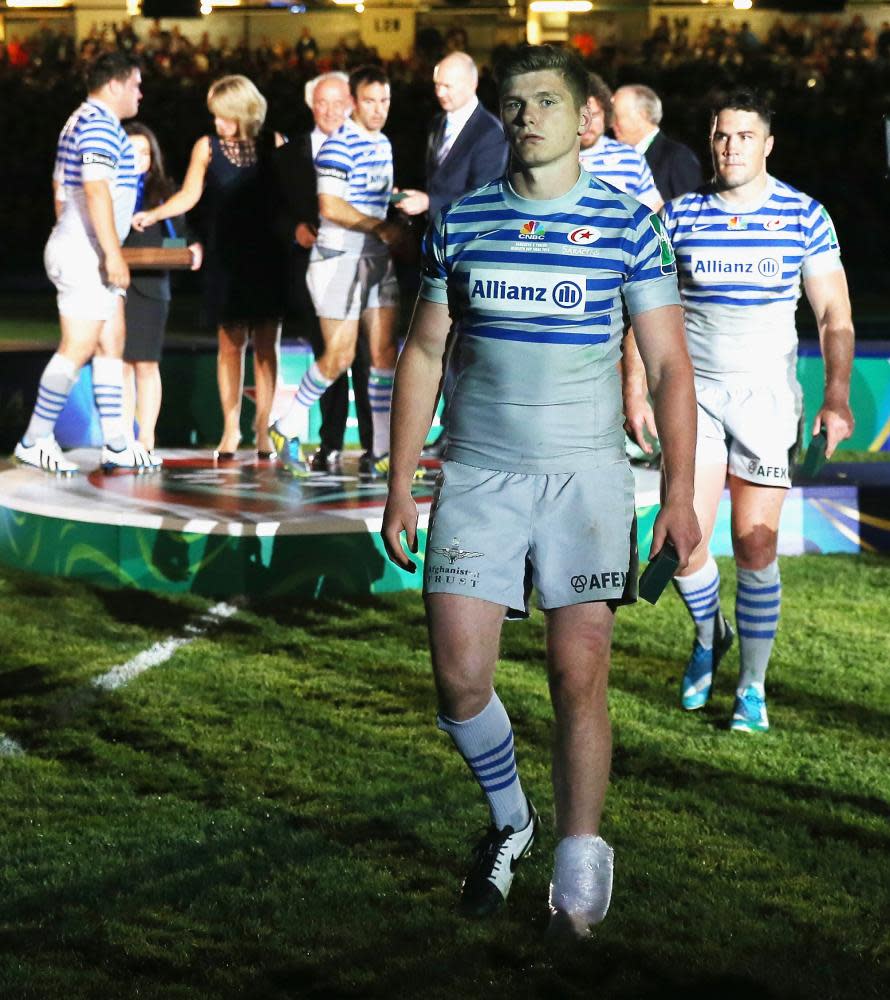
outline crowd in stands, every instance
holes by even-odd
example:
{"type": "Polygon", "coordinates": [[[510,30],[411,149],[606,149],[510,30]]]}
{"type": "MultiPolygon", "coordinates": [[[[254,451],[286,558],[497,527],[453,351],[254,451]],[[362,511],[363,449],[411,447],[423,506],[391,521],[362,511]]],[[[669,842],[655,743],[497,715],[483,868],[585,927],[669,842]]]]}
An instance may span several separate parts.
{"type": "MultiPolygon", "coordinates": [[[[580,32],[571,40],[590,66],[613,86],[631,82],[647,83],[662,96],[668,130],[706,158],[707,96],[714,89],[746,84],[767,91],[777,108],[774,171],[833,207],[840,233],[853,232],[857,241],[846,240],[847,258],[874,259],[875,246],[890,253],[885,229],[888,200],[882,119],[890,110],[890,23],[873,32],[859,16],[815,19],[780,17],[759,36],[744,19],[715,17],[692,31],[687,19],[662,17],[642,42],[624,45],[613,32],[580,32]]],[[[174,174],[182,177],[193,141],[207,125],[205,97],[210,81],[225,73],[240,72],[253,79],[269,101],[269,121],[283,134],[305,128],[310,116],[302,98],[303,83],[319,72],[381,61],[376,51],[347,38],[329,51],[321,51],[307,28],[290,43],[261,38],[249,48],[240,41],[202,37],[197,42],[156,22],[140,35],[126,22],[98,25],[78,43],[67,30],[44,23],[25,40],[11,35],[0,47],[0,127],[5,137],[29,137],[18,158],[5,158],[0,170],[0,223],[7,235],[6,250],[18,246],[39,270],[41,242],[51,226],[50,167],[58,131],[70,111],[72,95],[81,92],[80,67],[104,48],[121,47],[138,54],[143,64],[143,118],[156,129],[174,174]]],[[[419,30],[414,53],[385,62],[393,87],[393,107],[386,130],[392,142],[399,186],[420,185],[426,137],[423,125],[437,109],[431,78],[433,66],[446,50],[467,48],[467,33],[459,27],[444,37],[435,29],[419,30]]],[[[478,93],[484,105],[494,108],[492,69],[499,56],[496,49],[482,71],[478,93]]]]}

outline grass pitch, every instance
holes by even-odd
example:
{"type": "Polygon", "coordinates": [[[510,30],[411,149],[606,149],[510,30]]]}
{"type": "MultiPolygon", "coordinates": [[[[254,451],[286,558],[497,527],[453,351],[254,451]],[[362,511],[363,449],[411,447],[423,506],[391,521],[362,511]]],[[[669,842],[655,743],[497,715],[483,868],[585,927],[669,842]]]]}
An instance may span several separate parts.
{"type": "MultiPolygon", "coordinates": [[[[826,557],[782,559],[785,605],[768,686],[772,732],[760,738],[727,732],[738,647],[724,660],[713,705],[690,716],[677,710],[678,678],[691,641],[686,615],[675,595],[619,613],[611,689],[616,751],[603,833],[617,850],[613,909],[591,943],[555,954],[543,940],[553,838],[549,781],[550,712],[542,663],[543,617],[505,627],[499,691],[513,718],[522,780],[545,819],[540,844],[518,873],[506,913],[489,923],[463,922],[453,909],[470,845],[486,818],[480,795],[447,738],[436,730],[421,600],[413,593],[353,602],[255,604],[197,637],[187,629],[209,605],[200,599],[96,590],[80,584],[0,570],[0,729],[24,751],[0,758],[0,998],[267,998],[306,997],[886,997],[890,974],[890,685],[887,681],[890,562],[878,557],[826,557]],[[168,636],[193,638],[167,661],[113,693],[100,693],[90,680],[168,636]]],[[[732,608],[733,564],[721,559],[724,607],[732,608]]]]}

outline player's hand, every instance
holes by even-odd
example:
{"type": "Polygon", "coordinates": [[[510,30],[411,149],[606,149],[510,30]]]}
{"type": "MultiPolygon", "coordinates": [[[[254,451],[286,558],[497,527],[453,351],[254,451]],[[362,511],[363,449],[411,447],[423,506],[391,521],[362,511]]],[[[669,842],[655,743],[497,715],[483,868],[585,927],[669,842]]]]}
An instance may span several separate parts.
{"type": "Polygon", "coordinates": [[[412,189],[401,189],[401,193],[407,196],[400,200],[396,206],[398,210],[408,216],[417,216],[429,210],[429,196],[424,192],[412,189]]]}
{"type": "Polygon", "coordinates": [[[658,552],[668,539],[672,542],[679,556],[678,572],[685,569],[693,552],[701,541],[702,536],[700,527],[691,502],[675,502],[667,499],[662,505],[653,527],[652,543],[650,548],[649,559],[658,552]]]}
{"type": "Polygon", "coordinates": [[[404,530],[407,545],[410,552],[416,554],[418,550],[417,528],[418,512],[416,504],[410,494],[396,494],[391,492],[387,500],[383,518],[382,535],[385,549],[390,560],[402,569],[411,573],[416,572],[416,564],[409,559],[402,542],[401,535],[404,530]]]}
{"type": "Polygon", "coordinates": [[[827,433],[825,460],[830,459],[839,443],[851,437],[855,426],[855,421],[847,401],[831,402],[826,400],[815,419],[813,429],[814,437],[824,427],[827,433]]]}
{"type": "Polygon", "coordinates": [[[104,261],[107,283],[120,289],[125,290],[129,287],[130,281],[130,273],[129,268],[119,249],[112,253],[105,255],[105,261],[104,261]]]}
{"type": "Polygon", "coordinates": [[[399,223],[383,220],[374,230],[374,234],[386,244],[392,246],[400,242],[405,237],[405,231],[399,223]]]}
{"type": "Polygon", "coordinates": [[[295,231],[295,242],[301,247],[305,249],[310,249],[315,244],[317,237],[317,227],[303,222],[297,224],[295,231]]]}
{"type": "Polygon", "coordinates": [[[188,246],[192,259],[190,270],[195,271],[199,270],[202,266],[204,254],[203,245],[200,243],[194,243],[188,246]]]}
{"type": "Polygon", "coordinates": [[[156,222],[151,211],[141,211],[134,214],[131,223],[132,228],[140,232],[142,232],[156,222]]]}
{"type": "Polygon", "coordinates": [[[645,454],[652,454],[654,450],[646,435],[657,440],[658,437],[653,408],[644,394],[625,394],[624,405],[625,420],[624,428],[629,437],[636,443],[645,454]]]}

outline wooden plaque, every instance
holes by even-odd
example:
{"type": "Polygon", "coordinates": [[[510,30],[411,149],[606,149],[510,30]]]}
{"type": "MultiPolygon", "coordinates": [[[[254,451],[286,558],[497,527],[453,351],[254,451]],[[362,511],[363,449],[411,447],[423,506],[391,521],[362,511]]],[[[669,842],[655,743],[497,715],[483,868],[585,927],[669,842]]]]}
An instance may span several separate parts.
{"type": "Polygon", "coordinates": [[[192,265],[192,256],[187,247],[123,247],[122,252],[124,259],[131,270],[177,270],[190,269],[192,265]]]}

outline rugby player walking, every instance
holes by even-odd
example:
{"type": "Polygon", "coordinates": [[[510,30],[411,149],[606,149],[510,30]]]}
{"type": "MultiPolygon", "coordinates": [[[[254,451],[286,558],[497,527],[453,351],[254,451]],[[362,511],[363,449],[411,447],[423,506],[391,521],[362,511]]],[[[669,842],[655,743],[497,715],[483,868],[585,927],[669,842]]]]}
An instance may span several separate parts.
{"type": "Polygon", "coordinates": [[[613,851],[598,833],[612,754],[606,692],[615,608],[635,600],[637,563],[633,479],[625,456],[617,362],[623,332],[622,299],[634,321],[664,438],[665,497],[652,534],[654,551],[670,538],[684,564],[701,536],[691,507],[695,413],[691,366],[686,352],[673,255],[658,220],[641,204],[580,169],[579,138],[589,127],[586,69],[572,53],[542,45],[511,54],[500,71],[499,106],[513,155],[508,175],[455,201],[438,215],[425,239],[423,283],[395,379],[390,480],[382,533],[390,558],[401,567],[413,566],[400,536],[417,552],[417,509],[410,492],[414,469],[433,416],[451,319],[462,342],[453,403],[449,460],[443,464],[428,535],[424,587],[440,727],[451,736],[486,796],[493,825],[478,846],[462,890],[461,909],[469,915],[486,916],[504,904],[517,863],[532,846],[539,820],[519,781],[510,720],[492,685],[504,616],[525,617],[532,582],[547,620],[547,668],[556,722],[553,779],[558,842],[551,888],[551,926],[582,937],[605,916],[611,894],[613,851]]]}
{"type": "MultiPolygon", "coordinates": [[[[695,641],[681,684],[681,707],[693,711],[708,703],[717,666],[733,641],[733,632],[719,605],[719,570],[708,549],[722,492],[728,480],[732,509],[731,534],[737,573],[736,619],[739,633],[741,665],[730,728],[744,733],[768,730],[764,682],[780,614],[781,590],[777,553],[780,513],[789,488],[802,413],[802,394],[796,377],[797,343],[795,311],[802,284],[815,315],[825,364],[825,397],[813,423],[813,433],[826,432],[828,457],[855,426],[849,404],[854,335],[847,284],[833,224],[822,204],[767,174],[767,159],[773,147],[770,109],[755,93],[744,89],[729,95],[713,109],[711,131],[714,182],[666,204],[662,218],[677,255],[689,350],[694,365],[699,417],[695,478],[695,507],[704,538],[674,582],[696,625],[695,641]]],[[[642,427],[651,426],[646,408],[644,379],[630,349],[626,355],[625,402],[629,430],[643,447],[642,427]]]]}
{"type": "Polygon", "coordinates": [[[88,96],[67,121],[59,137],[53,180],[57,219],[45,249],[45,270],[56,287],[62,342],[41,375],[35,407],[26,431],[13,453],[19,462],[56,473],[71,474],[79,468],[62,454],[53,431],[82,366],[92,359],[93,389],[104,441],[100,462],[105,470],[126,469],[141,471],[158,468],[162,463],[133,438],[132,427],[125,427],[122,410],[124,325],[124,297],[131,278],[120,245],[129,232],[137,193],[137,177],[134,150],[120,122],[136,115],[141,97],[141,73],[135,61],[124,53],[114,52],[101,54],[87,72],[88,96]]]}

